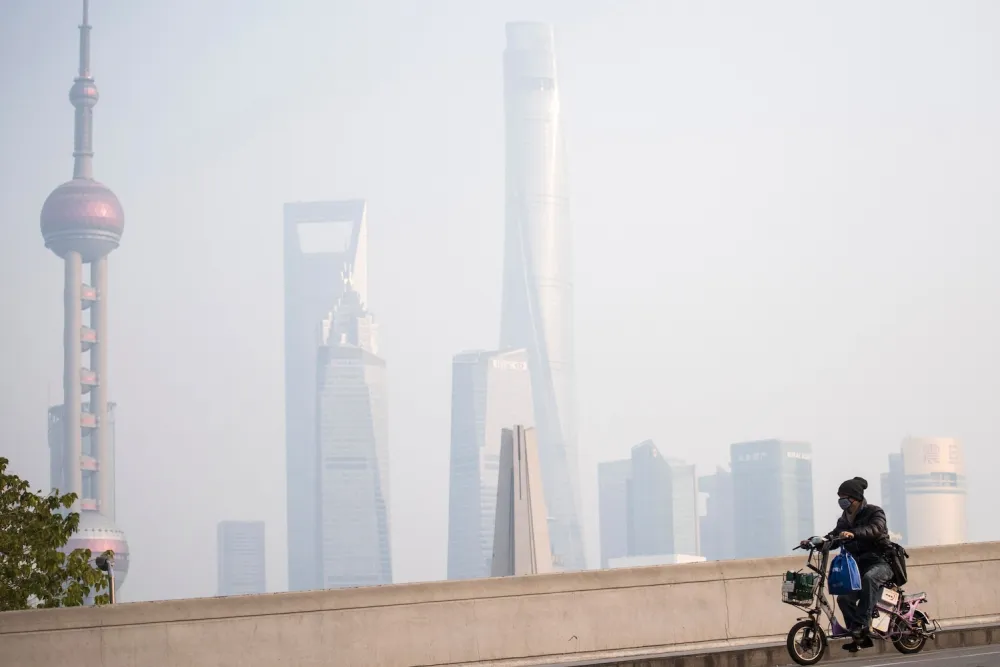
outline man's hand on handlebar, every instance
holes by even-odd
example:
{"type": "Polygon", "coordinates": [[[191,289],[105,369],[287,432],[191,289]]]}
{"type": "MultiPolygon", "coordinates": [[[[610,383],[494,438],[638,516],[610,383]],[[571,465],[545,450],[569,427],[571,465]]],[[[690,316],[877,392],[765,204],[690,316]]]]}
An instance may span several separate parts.
{"type": "Polygon", "coordinates": [[[852,532],[848,531],[844,531],[840,533],[839,538],[846,541],[852,540],[856,537],[852,532]]]}
{"type": "Polygon", "coordinates": [[[819,548],[824,542],[826,538],[816,537],[811,537],[801,541],[799,545],[795,548],[798,549],[811,550],[819,548]]]}

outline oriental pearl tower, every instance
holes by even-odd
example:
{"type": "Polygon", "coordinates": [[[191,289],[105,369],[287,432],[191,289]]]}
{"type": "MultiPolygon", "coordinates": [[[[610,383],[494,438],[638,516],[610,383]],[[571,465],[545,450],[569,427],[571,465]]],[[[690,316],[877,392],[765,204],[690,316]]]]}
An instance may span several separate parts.
{"type": "Polygon", "coordinates": [[[79,528],[66,545],[66,549],[89,548],[94,558],[109,549],[115,552],[116,589],[124,581],[128,568],[128,549],[124,533],[115,526],[113,405],[108,404],[108,254],[118,247],[124,224],[123,208],[111,189],[93,179],[93,111],[99,97],[90,66],[89,0],[83,0],[83,18],[80,29],[79,72],[68,96],[75,109],[74,166],[73,179],[57,187],[44,202],[40,218],[45,245],[64,261],[64,359],[63,404],[49,410],[49,437],[52,460],[52,486],[64,493],[74,492],[78,497],[71,510],[80,513],[79,528]],[[89,264],[90,285],[83,281],[83,264],[89,264]],[[90,312],[85,324],[84,312],[90,312]]]}

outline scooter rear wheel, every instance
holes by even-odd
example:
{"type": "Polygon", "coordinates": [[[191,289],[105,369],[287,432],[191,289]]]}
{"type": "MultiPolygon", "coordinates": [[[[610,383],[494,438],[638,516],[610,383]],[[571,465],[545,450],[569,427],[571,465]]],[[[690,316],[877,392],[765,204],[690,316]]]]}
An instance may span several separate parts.
{"type": "Polygon", "coordinates": [[[794,625],[790,630],[787,637],[786,647],[790,656],[795,663],[805,666],[815,665],[821,661],[827,648],[827,639],[825,633],[817,621],[810,620],[803,620],[794,625]]]}
{"type": "Polygon", "coordinates": [[[918,653],[924,648],[927,640],[925,633],[927,626],[926,619],[922,613],[918,612],[914,616],[913,627],[909,626],[905,621],[900,618],[895,619],[892,630],[893,638],[892,643],[898,652],[905,655],[910,655],[918,653]]]}

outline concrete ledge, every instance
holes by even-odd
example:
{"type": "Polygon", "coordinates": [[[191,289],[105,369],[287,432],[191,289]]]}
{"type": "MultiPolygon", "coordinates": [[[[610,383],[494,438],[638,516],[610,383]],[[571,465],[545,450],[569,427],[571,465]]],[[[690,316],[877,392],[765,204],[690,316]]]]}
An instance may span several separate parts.
{"type": "MultiPolygon", "coordinates": [[[[0,613],[0,666],[33,667],[72,664],[76,667],[272,667],[277,664],[322,667],[531,667],[605,664],[651,667],[656,664],[741,664],[788,664],[783,646],[786,633],[802,613],[778,600],[782,573],[804,567],[803,556],[784,558],[692,564],[284,594],[126,604],[102,607],[0,613]]],[[[925,590],[931,598],[926,610],[947,629],[973,624],[979,628],[1000,626],[1000,588],[989,584],[1000,579],[1000,542],[913,549],[909,565],[912,593],[925,590]]],[[[940,639],[939,643],[973,641],[974,633],[940,639]]]]}
{"type": "MultiPolygon", "coordinates": [[[[727,593],[738,593],[743,582],[750,583],[784,574],[785,570],[802,568],[804,561],[803,555],[779,558],[698,563],[457,581],[445,581],[333,590],[130,603],[101,608],[85,607],[5,612],[0,623],[0,635],[29,632],[244,618],[320,612],[372,610],[387,607],[568,595],[658,587],[731,584],[727,593]]],[[[911,549],[908,569],[931,568],[939,570],[950,565],[971,568],[1000,563],[1000,542],[911,549]]],[[[775,585],[768,581],[768,597],[749,601],[753,607],[776,599],[775,585]]],[[[991,580],[990,572],[982,580],[991,580]]]]}

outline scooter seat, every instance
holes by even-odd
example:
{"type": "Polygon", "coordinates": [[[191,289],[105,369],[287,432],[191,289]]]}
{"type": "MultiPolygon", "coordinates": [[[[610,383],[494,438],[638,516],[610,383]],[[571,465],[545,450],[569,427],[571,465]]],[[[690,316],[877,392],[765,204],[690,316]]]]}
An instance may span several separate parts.
{"type": "Polygon", "coordinates": [[[919,593],[909,594],[904,594],[902,597],[903,602],[912,602],[921,600],[925,600],[927,598],[927,594],[923,592],[919,593]]]}

